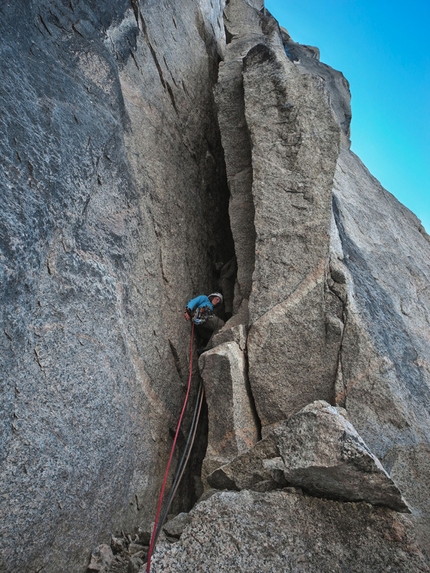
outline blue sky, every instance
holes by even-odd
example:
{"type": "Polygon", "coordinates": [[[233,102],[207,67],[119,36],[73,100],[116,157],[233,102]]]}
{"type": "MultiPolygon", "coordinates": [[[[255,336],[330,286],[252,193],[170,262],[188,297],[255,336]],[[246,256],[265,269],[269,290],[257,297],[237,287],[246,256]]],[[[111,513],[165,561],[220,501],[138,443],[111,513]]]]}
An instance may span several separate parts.
{"type": "Polygon", "coordinates": [[[397,0],[265,0],[266,7],[296,42],[317,46],[321,52],[321,61],[342,72],[350,83],[352,98],[352,120],[351,131],[352,149],[384,187],[416,214],[430,234],[430,0],[410,0],[404,3],[397,0]]]}

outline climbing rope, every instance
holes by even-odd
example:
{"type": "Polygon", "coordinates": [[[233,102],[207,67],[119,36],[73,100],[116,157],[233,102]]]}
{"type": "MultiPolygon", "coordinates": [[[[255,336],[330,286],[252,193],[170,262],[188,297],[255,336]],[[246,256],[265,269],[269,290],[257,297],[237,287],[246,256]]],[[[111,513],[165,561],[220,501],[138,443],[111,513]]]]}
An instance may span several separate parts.
{"type": "Polygon", "coordinates": [[[182,457],[178,465],[168,498],[167,498],[163,512],[160,518],[155,536],[154,545],[155,545],[166,518],[172,502],[175,496],[185,470],[193,447],[204,397],[204,392],[203,383],[201,380],[199,387],[197,398],[189,433],[182,457]]]}
{"type": "Polygon", "coordinates": [[[161,509],[170,468],[183,418],[188,401],[191,387],[194,332],[194,321],[192,325],[190,340],[189,363],[189,374],[186,393],[170,452],[163,479],[162,485],[159,496],[151,538],[147,556],[147,562],[146,573],[150,573],[151,564],[151,560],[156,541],[167,514],[169,508],[178,487],[191,451],[195,436],[199,417],[203,400],[203,389],[201,384],[200,386],[196,406],[190,431],[184,453],[176,473],[169,497],[160,520],[161,509]]]}

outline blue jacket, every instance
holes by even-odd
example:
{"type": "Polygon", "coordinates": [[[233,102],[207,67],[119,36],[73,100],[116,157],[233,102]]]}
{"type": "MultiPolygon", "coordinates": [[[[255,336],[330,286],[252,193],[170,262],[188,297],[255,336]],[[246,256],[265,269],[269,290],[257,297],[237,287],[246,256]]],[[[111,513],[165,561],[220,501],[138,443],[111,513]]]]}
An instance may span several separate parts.
{"type": "Polygon", "coordinates": [[[213,306],[209,298],[205,295],[200,295],[195,298],[190,300],[187,304],[187,309],[188,307],[191,311],[195,311],[198,308],[209,307],[213,312],[213,306]]]}
{"type": "Polygon", "coordinates": [[[205,322],[209,316],[213,315],[213,306],[209,298],[205,295],[201,295],[191,300],[187,303],[187,308],[193,313],[192,319],[195,324],[201,324],[205,322]]]}

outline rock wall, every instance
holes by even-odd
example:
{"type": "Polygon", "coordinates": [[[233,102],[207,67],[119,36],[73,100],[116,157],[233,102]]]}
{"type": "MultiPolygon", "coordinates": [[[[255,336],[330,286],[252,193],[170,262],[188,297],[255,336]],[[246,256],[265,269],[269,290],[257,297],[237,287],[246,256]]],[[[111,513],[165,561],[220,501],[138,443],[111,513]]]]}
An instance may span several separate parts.
{"type": "MultiPolygon", "coordinates": [[[[226,565],[236,570],[369,570],[428,571],[425,551],[430,552],[429,461],[429,239],[416,218],[381,187],[349,149],[350,91],[343,75],[320,62],[317,48],[297,45],[257,0],[158,0],[106,2],[39,0],[22,7],[5,2],[0,9],[2,131],[1,223],[2,365],[0,480],[1,532],[0,571],[85,571],[92,548],[117,531],[149,526],[186,383],[189,327],[182,318],[183,305],[192,296],[223,287],[217,273],[224,262],[237,260],[233,315],[198,362],[207,388],[208,446],[202,477],[213,487],[247,491],[220,493],[197,505],[179,542],[162,544],[154,558],[154,570],[185,571],[197,559],[211,570],[226,565]],[[330,449],[340,441],[322,426],[316,443],[297,430],[293,443],[308,456],[324,451],[316,471],[278,439],[303,407],[312,421],[321,400],[338,421],[337,406],[348,419],[344,449],[330,449]],[[365,466],[370,474],[358,491],[344,479],[365,466]]],[[[188,511],[198,491],[186,485],[176,506],[188,511]]],[[[188,475],[187,485],[199,480],[199,475],[188,475]]]]}
{"type": "Polygon", "coordinates": [[[228,195],[212,93],[224,44],[222,17],[223,2],[189,1],[100,2],[42,0],[30,3],[1,3],[1,58],[1,279],[2,309],[1,350],[3,387],[1,397],[1,571],[85,571],[92,548],[116,531],[151,522],[161,477],[186,384],[189,329],[181,315],[189,297],[215,288],[211,257],[227,260],[234,254],[226,215],[228,195]]]}
{"type": "Polygon", "coordinates": [[[333,210],[335,222],[331,262],[333,286],[344,300],[345,325],[340,356],[336,402],[345,406],[352,422],[395,480],[412,508],[420,529],[424,546],[429,550],[430,508],[427,493],[430,474],[429,457],[430,420],[429,415],[430,388],[429,339],[429,291],[427,287],[430,275],[429,239],[417,218],[381,187],[353,153],[344,149],[339,156],[335,177],[333,196],[333,210]]]}
{"type": "MultiPolygon", "coordinates": [[[[256,11],[244,0],[230,0],[225,11],[227,45],[215,92],[230,191],[230,219],[237,255],[238,267],[234,316],[223,330],[226,334],[243,322],[248,329],[247,350],[249,384],[263,437],[310,402],[322,399],[344,408],[358,438],[401,493],[411,509],[415,532],[424,551],[429,551],[429,511],[427,501],[429,430],[428,305],[429,239],[418,220],[379,185],[349,149],[350,96],[348,84],[342,74],[320,63],[318,49],[296,44],[265,11],[256,11]]],[[[294,449],[300,463],[280,459],[281,452],[264,440],[215,469],[207,477],[209,485],[221,489],[254,489],[260,492],[295,484],[318,496],[350,499],[370,499],[341,469],[321,460],[321,470],[307,483],[304,434],[300,432],[294,449]],[[350,494],[341,496],[343,479],[350,494]],[[323,494],[325,480],[329,485],[323,494]]],[[[223,393],[211,404],[214,420],[222,423],[223,393]]],[[[329,445],[337,441],[326,431],[318,431],[318,443],[329,445]]],[[[382,496],[383,487],[371,477],[372,495],[382,496]]],[[[230,427],[237,437],[246,428],[230,427]]]]}

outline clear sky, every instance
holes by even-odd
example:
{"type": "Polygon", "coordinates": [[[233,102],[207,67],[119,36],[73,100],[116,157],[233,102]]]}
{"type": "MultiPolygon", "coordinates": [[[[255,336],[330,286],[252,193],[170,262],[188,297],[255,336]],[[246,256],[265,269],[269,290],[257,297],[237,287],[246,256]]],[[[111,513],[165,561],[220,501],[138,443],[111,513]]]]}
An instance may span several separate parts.
{"type": "Polygon", "coordinates": [[[417,215],[430,234],[430,0],[272,0],[265,0],[265,6],[289,33],[294,41],[319,47],[321,54],[321,61],[342,72],[350,84],[352,99],[351,147],[381,184],[417,215]]]}

